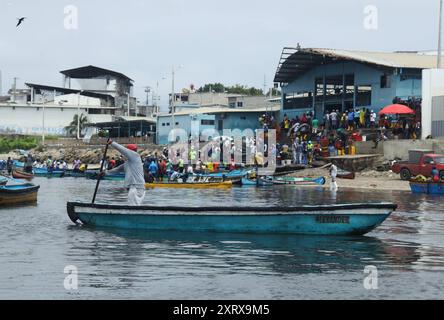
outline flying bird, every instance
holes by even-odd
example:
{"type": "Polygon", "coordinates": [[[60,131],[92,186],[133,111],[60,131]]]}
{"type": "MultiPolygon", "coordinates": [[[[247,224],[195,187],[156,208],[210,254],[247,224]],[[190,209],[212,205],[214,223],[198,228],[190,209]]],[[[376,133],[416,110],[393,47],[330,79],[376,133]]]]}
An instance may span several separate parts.
{"type": "Polygon", "coordinates": [[[18,18],[18,22],[16,26],[17,27],[27,18],[25,17],[20,17],[22,18],[18,18]]]}

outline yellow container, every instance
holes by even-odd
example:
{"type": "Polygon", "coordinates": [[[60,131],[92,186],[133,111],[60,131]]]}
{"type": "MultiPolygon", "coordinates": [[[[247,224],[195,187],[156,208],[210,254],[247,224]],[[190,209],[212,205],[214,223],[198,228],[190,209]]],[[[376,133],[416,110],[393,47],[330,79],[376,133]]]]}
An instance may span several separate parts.
{"type": "Polygon", "coordinates": [[[350,146],[350,155],[356,155],[356,147],[354,146],[350,146]]]}

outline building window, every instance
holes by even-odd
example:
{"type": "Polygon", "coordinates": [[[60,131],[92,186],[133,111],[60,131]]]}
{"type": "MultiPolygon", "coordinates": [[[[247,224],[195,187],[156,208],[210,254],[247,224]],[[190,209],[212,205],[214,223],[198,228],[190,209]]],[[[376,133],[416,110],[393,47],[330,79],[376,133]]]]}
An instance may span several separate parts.
{"type": "Polygon", "coordinates": [[[209,125],[214,126],[215,122],[214,120],[201,120],[201,125],[209,125]]]}
{"type": "Polygon", "coordinates": [[[302,92],[298,93],[288,93],[284,95],[284,104],[283,109],[302,109],[311,108],[312,106],[313,101],[312,92],[302,92]]]}
{"type": "Polygon", "coordinates": [[[243,107],[243,103],[244,102],[241,101],[237,102],[237,107],[243,107]]]}
{"type": "Polygon", "coordinates": [[[382,75],[381,78],[380,83],[380,87],[383,88],[390,88],[391,86],[391,76],[387,75],[382,75]]]}
{"type": "Polygon", "coordinates": [[[360,107],[361,106],[369,106],[371,105],[371,101],[372,89],[371,85],[359,85],[361,86],[357,86],[356,99],[356,106],[360,107]]]}
{"type": "Polygon", "coordinates": [[[162,123],[163,128],[165,125],[165,123],[162,123]]]}
{"type": "Polygon", "coordinates": [[[235,108],[236,104],[235,102],[230,102],[229,105],[230,108],[235,108]]]}
{"type": "Polygon", "coordinates": [[[179,122],[176,122],[175,125],[179,125],[179,122]]]}

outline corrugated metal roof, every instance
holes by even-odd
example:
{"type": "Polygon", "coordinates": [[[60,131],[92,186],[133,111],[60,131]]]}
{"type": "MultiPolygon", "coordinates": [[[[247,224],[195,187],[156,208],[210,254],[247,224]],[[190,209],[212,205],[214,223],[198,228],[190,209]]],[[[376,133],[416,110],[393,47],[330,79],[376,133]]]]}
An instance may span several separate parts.
{"type": "Polygon", "coordinates": [[[295,79],[307,71],[319,65],[343,61],[356,61],[362,63],[389,68],[400,68],[425,69],[436,68],[437,64],[437,55],[423,52],[377,52],[348,50],[321,48],[291,48],[287,47],[283,49],[274,80],[276,82],[288,82],[295,79]]]}
{"type": "Polygon", "coordinates": [[[436,68],[437,64],[437,55],[433,55],[414,52],[395,52],[391,53],[363,51],[357,51],[334,49],[328,49],[314,48],[312,49],[306,49],[312,52],[324,55],[328,55],[334,57],[340,57],[345,59],[352,60],[395,68],[417,68],[421,69],[436,68]]]}
{"type": "Polygon", "coordinates": [[[125,75],[119,72],[90,65],[88,66],[87,66],[71,69],[61,71],[59,72],[63,74],[66,76],[73,78],[84,79],[107,75],[111,75],[115,77],[123,78],[129,81],[133,81],[132,79],[125,75]]]}

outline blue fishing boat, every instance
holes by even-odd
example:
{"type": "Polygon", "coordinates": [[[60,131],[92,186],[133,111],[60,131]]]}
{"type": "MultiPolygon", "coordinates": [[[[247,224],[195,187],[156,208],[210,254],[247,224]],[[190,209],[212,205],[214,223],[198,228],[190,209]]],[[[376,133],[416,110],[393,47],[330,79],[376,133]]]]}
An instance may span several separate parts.
{"type": "Polygon", "coordinates": [[[324,185],[326,181],[325,177],[311,178],[285,177],[278,177],[269,176],[265,177],[260,177],[258,183],[256,179],[252,179],[245,177],[242,178],[242,185],[250,186],[257,185],[262,186],[281,185],[304,186],[313,186],[324,185]]]}
{"type": "Polygon", "coordinates": [[[94,227],[168,231],[203,232],[258,233],[289,234],[340,235],[364,235],[378,226],[397,208],[397,204],[387,203],[342,204],[289,207],[167,207],[114,205],[68,202],[67,207],[68,216],[74,223],[94,227]]]}
{"type": "Polygon", "coordinates": [[[40,186],[29,183],[24,184],[10,185],[0,186],[0,206],[13,205],[19,205],[36,202],[37,200],[37,193],[40,186]]]}
{"type": "Polygon", "coordinates": [[[244,186],[271,186],[274,184],[270,181],[265,179],[259,179],[259,181],[255,180],[257,179],[252,179],[245,177],[243,177],[241,181],[243,187],[244,186]]]}
{"type": "Polygon", "coordinates": [[[4,177],[0,176],[0,186],[6,185],[8,181],[8,179],[4,177]]]}
{"type": "MultiPolygon", "coordinates": [[[[124,181],[125,179],[125,173],[123,172],[117,172],[119,173],[109,174],[108,174],[102,177],[101,180],[118,181],[124,181]]],[[[97,180],[99,172],[100,171],[97,171],[93,172],[88,172],[86,175],[87,178],[93,180],[97,180]]]]}
{"type": "Polygon", "coordinates": [[[417,181],[410,181],[410,186],[412,193],[416,193],[435,194],[440,194],[444,195],[444,182],[439,182],[423,181],[425,182],[417,181]]]}

